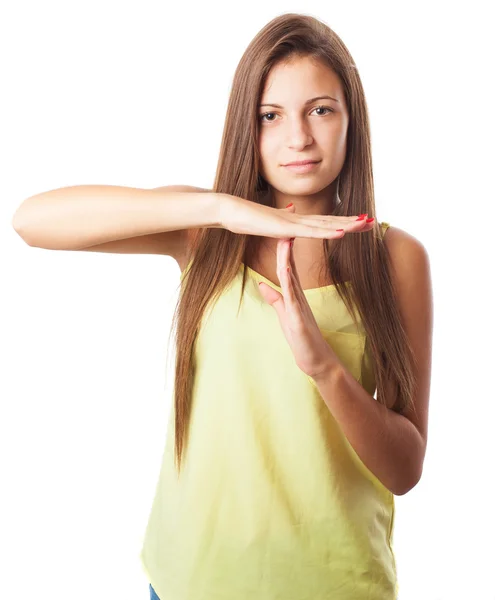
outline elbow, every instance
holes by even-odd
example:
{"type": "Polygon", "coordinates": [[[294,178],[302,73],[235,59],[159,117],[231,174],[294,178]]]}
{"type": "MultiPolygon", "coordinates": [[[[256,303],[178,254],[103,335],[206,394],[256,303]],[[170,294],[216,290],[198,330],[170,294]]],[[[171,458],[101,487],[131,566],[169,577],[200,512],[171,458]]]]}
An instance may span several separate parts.
{"type": "Polygon", "coordinates": [[[412,483],[407,486],[397,489],[393,492],[395,496],[403,496],[405,495],[413,489],[417,483],[417,482],[413,483],[412,483]]]}
{"type": "Polygon", "coordinates": [[[34,229],[32,225],[32,219],[26,214],[24,209],[22,205],[16,210],[11,220],[12,227],[22,240],[28,245],[32,247],[38,247],[34,242],[35,233],[34,229]]]}
{"type": "Polygon", "coordinates": [[[420,442],[414,445],[412,450],[409,451],[404,467],[402,471],[403,476],[397,490],[392,492],[396,495],[401,496],[406,494],[414,488],[420,482],[423,472],[423,468],[426,451],[426,440],[421,436],[419,436],[420,442]]]}
{"type": "Polygon", "coordinates": [[[24,242],[30,246],[32,246],[32,245],[29,240],[29,237],[27,231],[25,227],[19,220],[19,219],[15,214],[12,220],[12,224],[13,228],[15,231],[24,242]]]}
{"type": "Polygon", "coordinates": [[[13,216],[12,220],[11,221],[12,226],[16,232],[20,234],[21,226],[19,215],[17,210],[13,216]]]}
{"type": "Polygon", "coordinates": [[[21,232],[24,228],[23,222],[24,218],[22,216],[21,211],[21,207],[17,207],[19,208],[14,212],[11,222],[12,226],[16,232],[21,236],[21,232]]]}
{"type": "Polygon", "coordinates": [[[397,488],[398,489],[393,490],[394,495],[399,496],[403,496],[409,492],[418,484],[421,479],[422,475],[422,464],[420,469],[411,476],[397,488]]]}

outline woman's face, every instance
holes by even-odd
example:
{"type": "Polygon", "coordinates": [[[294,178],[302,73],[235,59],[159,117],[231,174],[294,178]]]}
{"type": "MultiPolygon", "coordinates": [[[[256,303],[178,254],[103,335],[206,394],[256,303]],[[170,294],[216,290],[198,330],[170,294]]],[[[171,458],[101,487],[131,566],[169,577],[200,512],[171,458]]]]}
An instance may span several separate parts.
{"type": "Polygon", "coordinates": [[[297,212],[309,212],[313,214],[324,214],[328,208],[330,187],[335,181],[344,163],[346,152],[346,138],[348,123],[348,113],[340,80],[333,70],[311,58],[295,58],[291,62],[278,64],[270,71],[258,110],[261,163],[260,170],[262,175],[272,189],[277,207],[282,208],[290,201],[297,201],[297,212]],[[320,160],[319,164],[309,172],[298,173],[282,165],[306,159],[320,160]],[[328,94],[331,98],[320,98],[305,104],[308,100],[328,94]]]}

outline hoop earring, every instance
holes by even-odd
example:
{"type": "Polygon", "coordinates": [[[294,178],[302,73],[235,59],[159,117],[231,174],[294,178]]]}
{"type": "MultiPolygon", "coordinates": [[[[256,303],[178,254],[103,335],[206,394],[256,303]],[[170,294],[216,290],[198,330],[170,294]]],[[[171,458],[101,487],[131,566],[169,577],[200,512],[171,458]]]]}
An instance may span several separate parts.
{"type": "Polygon", "coordinates": [[[342,201],[339,195],[340,181],[340,173],[337,179],[336,193],[335,197],[336,203],[336,205],[341,204],[342,201]]]}

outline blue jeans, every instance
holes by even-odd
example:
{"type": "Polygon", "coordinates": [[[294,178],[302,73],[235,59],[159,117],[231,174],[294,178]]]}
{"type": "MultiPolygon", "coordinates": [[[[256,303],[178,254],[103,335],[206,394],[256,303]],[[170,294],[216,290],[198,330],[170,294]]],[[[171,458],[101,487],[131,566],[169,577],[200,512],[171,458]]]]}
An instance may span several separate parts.
{"type": "Polygon", "coordinates": [[[149,584],[150,594],[150,600],[160,600],[159,596],[156,593],[154,589],[151,584],[149,584]]]}

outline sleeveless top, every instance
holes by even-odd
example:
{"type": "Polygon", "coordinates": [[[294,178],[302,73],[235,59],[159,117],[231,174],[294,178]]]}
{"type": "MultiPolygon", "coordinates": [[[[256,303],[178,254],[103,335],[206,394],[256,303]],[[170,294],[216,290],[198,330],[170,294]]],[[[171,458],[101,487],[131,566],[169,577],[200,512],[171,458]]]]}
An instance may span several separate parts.
{"type": "MultiPolygon", "coordinates": [[[[162,463],[140,555],[141,567],[161,600],[395,600],[399,591],[393,547],[394,496],[361,461],[323,400],[314,381],[297,367],[274,308],[264,301],[257,284],[262,280],[281,292],[281,288],[242,263],[236,276],[203,318],[196,345],[191,418],[180,478],[174,463],[175,406],[172,402],[162,463]],[[244,300],[238,309],[243,269],[248,269],[244,300]]],[[[354,378],[373,396],[376,390],[372,358],[361,323],[357,328],[333,285],[303,291],[323,335],[354,378]]],[[[382,222],[380,231],[382,236],[390,224],[382,222]]]]}

